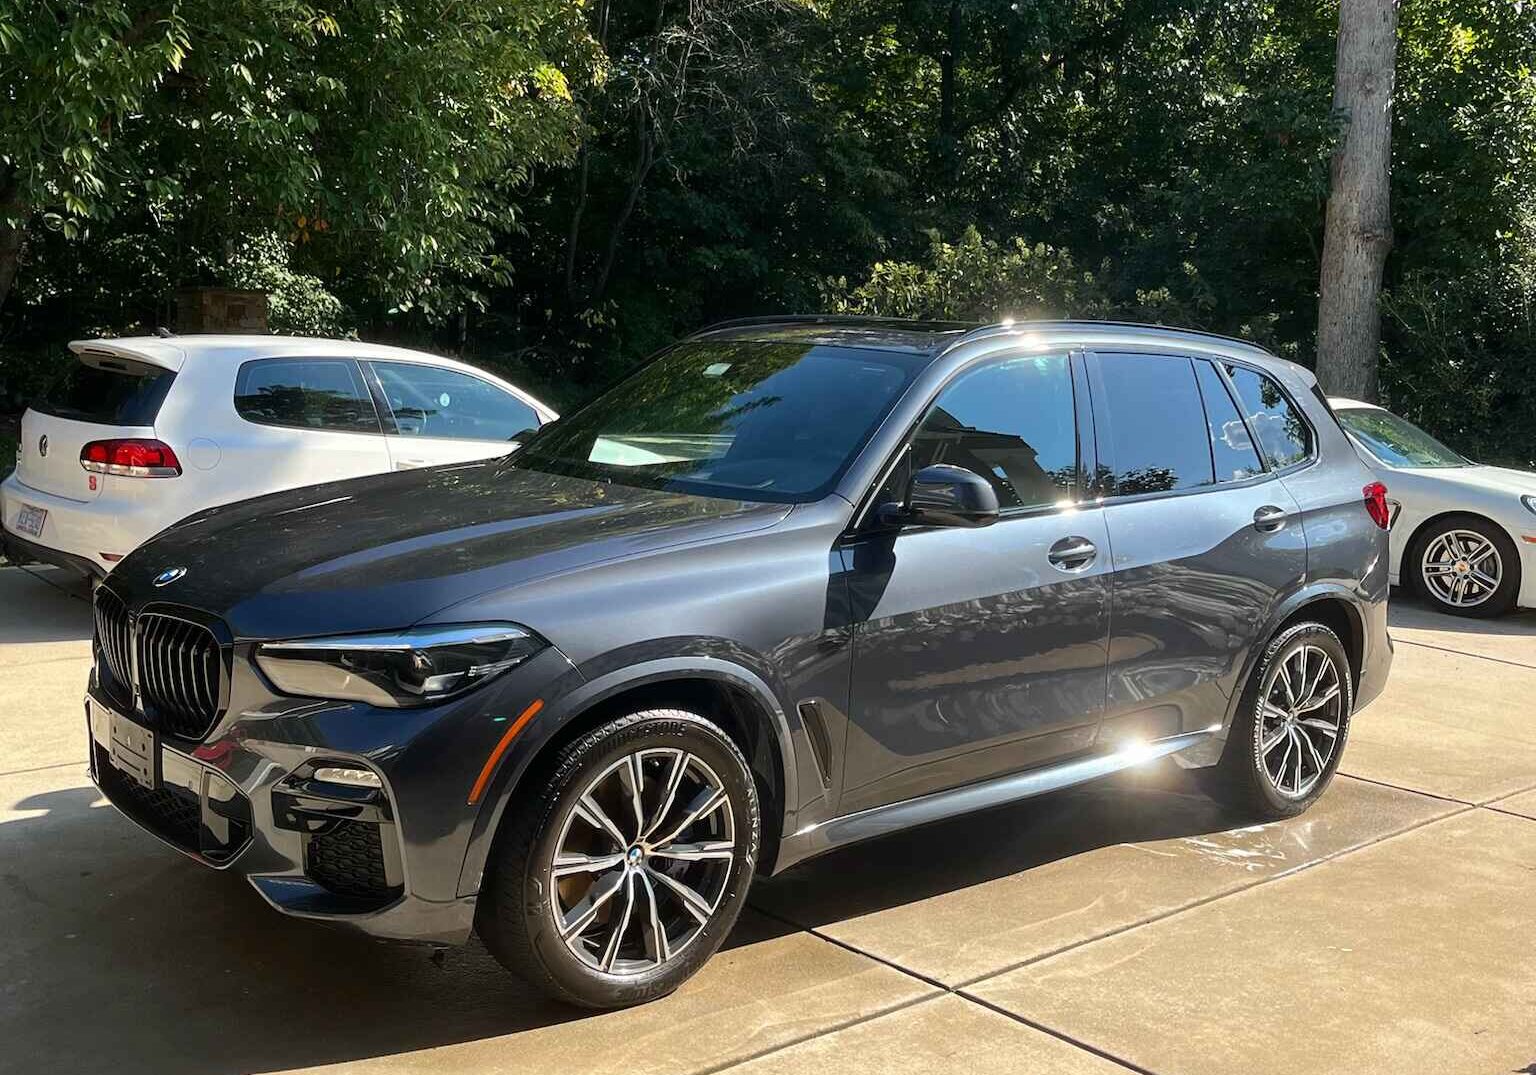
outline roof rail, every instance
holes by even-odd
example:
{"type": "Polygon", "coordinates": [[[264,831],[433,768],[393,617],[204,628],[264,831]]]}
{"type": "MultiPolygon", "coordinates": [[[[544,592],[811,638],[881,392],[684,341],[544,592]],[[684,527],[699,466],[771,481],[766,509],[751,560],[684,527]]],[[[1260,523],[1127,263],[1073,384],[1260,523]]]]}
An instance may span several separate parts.
{"type": "Polygon", "coordinates": [[[1135,329],[1195,336],[1237,345],[1274,357],[1278,357],[1258,343],[1238,337],[1203,330],[1172,325],[1105,319],[1018,319],[977,325],[972,332],[955,341],[954,345],[985,337],[1000,331],[1009,331],[1023,327],[1135,329]]]}

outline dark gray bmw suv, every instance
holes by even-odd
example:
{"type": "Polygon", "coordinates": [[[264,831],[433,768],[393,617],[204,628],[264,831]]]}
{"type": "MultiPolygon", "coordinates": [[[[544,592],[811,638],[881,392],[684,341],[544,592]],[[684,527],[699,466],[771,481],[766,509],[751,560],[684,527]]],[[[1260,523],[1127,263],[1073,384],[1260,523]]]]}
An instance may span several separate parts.
{"type": "MultiPolygon", "coordinates": [[[[96,662],[86,701],[94,780],[123,813],[204,864],[241,873],[276,909],[397,939],[458,944],[476,928],[497,959],[557,996],[592,1007],[632,1004],[669,992],[699,968],[731,930],[753,878],[860,839],[1057,789],[1163,756],[1200,771],[1212,791],[1254,819],[1295,815],[1323,793],[1339,763],[1353,713],[1379,693],[1388,669],[1386,491],[1371,479],[1305,370],[1240,341],[1196,333],[1103,323],[944,324],[817,318],[733,322],[691,336],[577,413],[539,431],[506,458],[315,486],[209,510],[172,527],[122,561],[96,593],[96,662]]],[[[339,405],[324,388],[293,385],[273,405],[321,428],[339,405]]],[[[392,422],[388,398],[374,385],[381,424],[392,422]]]]}

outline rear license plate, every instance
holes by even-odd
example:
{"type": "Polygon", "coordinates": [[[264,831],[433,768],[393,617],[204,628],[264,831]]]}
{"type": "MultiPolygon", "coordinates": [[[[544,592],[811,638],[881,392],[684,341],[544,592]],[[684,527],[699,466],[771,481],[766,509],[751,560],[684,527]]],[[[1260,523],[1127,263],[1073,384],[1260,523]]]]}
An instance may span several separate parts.
{"type": "Polygon", "coordinates": [[[158,747],[154,732],[108,709],[109,759],[113,767],[152,791],[158,786],[158,747]]]}
{"type": "Polygon", "coordinates": [[[20,533],[35,537],[41,537],[47,514],[46,509],[22,503],[16,519],[15,529],[20,533]]]}

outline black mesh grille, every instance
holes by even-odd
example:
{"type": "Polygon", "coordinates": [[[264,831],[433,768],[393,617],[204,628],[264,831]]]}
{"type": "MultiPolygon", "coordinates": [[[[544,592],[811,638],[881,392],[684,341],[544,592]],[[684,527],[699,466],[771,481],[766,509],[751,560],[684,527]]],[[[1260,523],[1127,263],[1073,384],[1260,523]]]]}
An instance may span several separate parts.
{"type": "Polygon", "coordinates": [[[137,622],[137,642],[139,686],[145,708],[164,732],[181,737],[199,739],[205,735],[217,715],[220,689],[220,653],[217,640],[207,629],[185,620],[147,612],[139,616],[137,622]]]}
{"type": "Polygon", "coordinates": [[[199,799],[188,790],[167,785],[153,790],[144,787],[115,769],[98,749],[97,772],[103,790],[119,808],[175,845],[194,852],[198,850],[201,815],[199,799]]]}
{"type": "Polygon", "coordinates": [[[131,628],[126,605],[107,589],[100,588],[96,592],[94,607],[95,628],[101,664],[105,665],[106,675],[98,677],[103,689],[122,705],[132,706],[131,675],[131,628]]]}
{"type": "Polygon", "coordinates": [[[379,825],[343,820],[328,832],[310,837],[307,861],[308,873],[314,881],[339,894],[383,901],[400,891],[387,882],[379,825]]]}

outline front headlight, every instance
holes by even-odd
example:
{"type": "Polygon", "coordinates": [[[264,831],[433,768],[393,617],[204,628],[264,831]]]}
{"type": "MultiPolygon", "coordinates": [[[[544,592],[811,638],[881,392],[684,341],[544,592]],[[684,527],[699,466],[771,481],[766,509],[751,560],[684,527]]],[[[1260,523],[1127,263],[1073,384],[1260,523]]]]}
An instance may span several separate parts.
{"type": "Polygon", "coordinates": [[[1530,495],[1525,495],[1520,498],[1524,506],[1533,513],[1536,513],[1536,496],[1530,495]]]}
{"type": "Polygon", "coordinates": [[[430,704],[464,692],[513,667],[548,645],[532,631],[515,625],[498,623],[425,627],[397,632],[261,643],[254,658],[261,669],[279,690],[287,694],[364,702],[376,706],[403,707],[430,704]]]}

